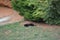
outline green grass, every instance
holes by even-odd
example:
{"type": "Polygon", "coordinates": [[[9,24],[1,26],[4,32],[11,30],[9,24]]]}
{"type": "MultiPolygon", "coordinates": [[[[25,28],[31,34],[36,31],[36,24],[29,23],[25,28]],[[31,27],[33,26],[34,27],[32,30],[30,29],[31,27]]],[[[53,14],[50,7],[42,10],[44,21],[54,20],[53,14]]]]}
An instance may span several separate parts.
{"type": "Polygon", "coordinates": [[[15,24],[10,24],[2,26],[0,26],[0,40],[60,40],[60,28],[50,28],[38,27],[34,27],[36,26],[32,27],[31,26],[29,27],[23,27],[25,26],[18,24],[20,23],[13,23],[15,24]]]}

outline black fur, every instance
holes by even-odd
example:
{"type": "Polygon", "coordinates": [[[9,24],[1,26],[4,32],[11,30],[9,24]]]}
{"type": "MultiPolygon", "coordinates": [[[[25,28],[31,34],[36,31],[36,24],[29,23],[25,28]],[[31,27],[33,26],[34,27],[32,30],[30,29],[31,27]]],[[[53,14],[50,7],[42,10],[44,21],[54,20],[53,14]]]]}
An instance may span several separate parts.
{"type": "Polygon", "coordinates": [[[33,26],[35,25],[31,23],[29,24],[24,24],[25,27],[33,26]]]}

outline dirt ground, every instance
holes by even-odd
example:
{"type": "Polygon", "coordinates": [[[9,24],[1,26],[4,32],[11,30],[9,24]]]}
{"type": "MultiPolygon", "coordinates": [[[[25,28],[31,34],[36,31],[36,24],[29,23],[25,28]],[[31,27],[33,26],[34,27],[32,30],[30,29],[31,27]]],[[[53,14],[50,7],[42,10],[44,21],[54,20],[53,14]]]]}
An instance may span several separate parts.
{"type": "Polygon", "coordinates": [[[42,23],[38,23],[29,21],[22,21],[24,22],[20,23],[22,25],[31,23],[35,25],[35,26],[39,28],[39,27],[50,28],[60,28],[60,26],[56,25],[50,25],[40,22],[42,23]]]}
{"type": "Polygon", "coordinates": [[[12,9],[4,7],[0,7],[0,18],[2,18],[8,16],[8,17],[11,16],[11,19],[5,22],[0,23],[0,25],[5,24],[11,23],[18,22],[21,20],[22,20],[23,17],[19,15],[19,13],[12,9]]]}

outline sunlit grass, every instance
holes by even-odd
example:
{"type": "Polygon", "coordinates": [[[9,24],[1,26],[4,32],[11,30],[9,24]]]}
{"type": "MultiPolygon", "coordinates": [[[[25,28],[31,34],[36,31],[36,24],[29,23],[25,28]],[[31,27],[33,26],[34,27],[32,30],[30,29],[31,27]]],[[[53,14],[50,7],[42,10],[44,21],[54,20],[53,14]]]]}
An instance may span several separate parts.
{"type": "Polygon", "coordinates": [[[2,26],[0,26],[0,40],[60,40],[60,28],[47,28],[41,27],[37,27],[33,26],[35,27],[29,26],[31,27],[25,27],[22,25],[19,24],[21,23],[13,23],[15,24],[10,24],[2,26]]]}

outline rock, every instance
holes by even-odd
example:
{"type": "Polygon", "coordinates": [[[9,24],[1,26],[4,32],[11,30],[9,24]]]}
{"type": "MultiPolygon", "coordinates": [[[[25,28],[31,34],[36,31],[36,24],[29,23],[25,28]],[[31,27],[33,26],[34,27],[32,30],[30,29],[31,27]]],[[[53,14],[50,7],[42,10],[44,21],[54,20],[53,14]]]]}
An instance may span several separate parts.
{"type": "Polygon", "coordinates": [[[5,6],[11,8],[12,7],[11,4],[11,0],[0,0],[0,4],[1,6],[5,6]]]}
{"type": "Polygon", "coordinates": [[[10,8],[4,7],[0,7],[0,25],[4,25],[13,23],[22,21],[23,17],[18,14],[20,13],[10,8]]]}

